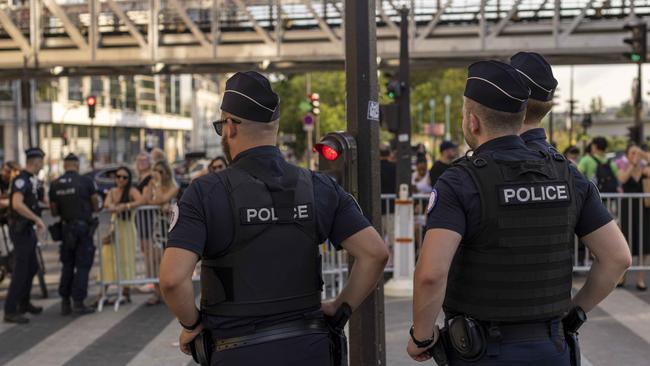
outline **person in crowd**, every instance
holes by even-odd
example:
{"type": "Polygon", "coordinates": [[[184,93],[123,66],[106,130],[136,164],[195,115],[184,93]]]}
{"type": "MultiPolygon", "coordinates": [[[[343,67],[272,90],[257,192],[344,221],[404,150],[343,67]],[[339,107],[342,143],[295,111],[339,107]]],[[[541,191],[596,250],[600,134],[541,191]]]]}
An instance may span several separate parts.
{"type": "Polygon", "coordinates": [[[150,153],[151,159],[153,162],[154,163],[167,160],[166,156],[163,150],[159,148],[153,148],[150,153]]]}
{"type": "Polygon", "coordinates": [[[30,300],[30,296],[33,279],[38,270],[38,263],[36,253],[36,248],[38,240],[35,228],[40,232],[45,231],[45,225],[41,217],[41,209],[39,204],[37,188],[38,181],[37,176],[43,167],[45,154],[40,148],[34,147],[26,150],[26,166],[12,181],[9,199],[10,203],[9,212],[9,234],[14,246],[15,264],[4,307],[4,321],[10,323],[24,324],[29,322],[29,318],[25,317],[24,313],[39,314],[43,311],[42,307],[35,306],[30,300]]]}
{"type": "Polygon", "coordinates": [[[227,160],[222,156],[218,156],[212,160],[209,165],[209,171],[212,172],[217,172],[226,169],[228,166],[227,160]]]}
{"type": "Polygon", "coordinates": [[[149,183],[152,178],[152,162],[151,155],[145,152],[142,152],[137,155],[136,160],[136,170],[138,181],[136,187],[141,194],[144,190],[144,189],[149,183]]]}
{"type": "Polygon", "coordinates": [[[578,164],[580,155],[580,151],[576,146],[572,145],[571,145],[564,150],[563,154],[568,161],[572,162],[576,167],[578,164]]]}
{"type": "MultiPolygon", "coordinates": [[[[116,170],[115,177],[116,186],[109,191],[106,197],[105,208],[114,214],[113,221],[113,237],[109,243],[102,243],[102,277],[104,281],[116,281],[118,272],[120,280],[133,280],[136,272],[136,263],[135,259],[137,236],[134,220],[133,210],[143,203],[142,194],[133,185],[132,173],[129,168],[122,166],[116,170]],[[119,270],[117,267],[119,258],[119,270]]],[[[130,288],[125,286],[122,293],[124,301],[131,302],[130,295],[130,288]]]]}
{"type": "Polygon", "coordinates": [[[411,183],[413,188],[413,193],[428,194],[432,192],[432,187],[430,181],[428,166],[427,160],[425,155],[421,155],[416,161],[415,171],[412,174],[412,179],[411,183]]]}
{"type": "Polygon", "coordinates": [[[396,166],[395,162],[391,160],[392,152],[389,145],[382,145],[380,149],[380,187],[382,194],[395,194],[397,190],[396,189],[396,166]]]}
{"type": "MultiPolygon", "coordinates": [[[[633,198],[623,198],[621,201],[620,214],[621,212],[621,228],[631,247],[633,256],[641,267],[645,263],[650,263],[650,209],[645,203],[645,199],[633,198]]],[[[650,187],[650,167],[646,166],[649,159],[649,155],[634,144],[629,144],[625,153],[628,162],[618,172],[618,178],[621,184],[624,193],[644,193],[644,185],[650,187]]],[[[636,288],[641,291],[647,290],[644,278],[644,271],[638,271],[636,275],[636,288]]],[[[619,283],[620,286],[624,285],[625,279],[624,276],[619,283]]]]}
{"type": "Polygon", "coordinates": [[[89,273],[94,262],[95,248],[93,237],[97,224],[93,219],[92,214],[100,209],[100,201],[95,183],[90,177],[79,175],[79,158],[73,154],[69,154],[64,159],[64,174],[52,182],[49,192],[50,200],[51,215],[61,217],[61,236],[60,259],[62,263],[62,267],[59,288],[59,294],[62,298],[61,307],[61,315],[68,315],[72,313],[82,315],[94,312],[94,308],[86,306],[84,302],[87,295],[89,273]]]}
{"type": "MultiPolygon", "coordinates": [[[[159,161],[154,164],[153,171],[153,178],[145,189],[143,194],[144,202],[148,205],[159,205],[161,215],[154,215],[153,222],[154,231],[158,232],[163,237],[167,237],[168,225],[167,215],[170,213],[172,205],[178,195],[179,189],[173,177],[173,173],[170,165],[165,161],[159,161]]],[[[150,258],[144,258],[153,265],[154,275],[158,276],[160,262],[162,255],[162,249],[154,245],[147,250],[149,254],[150,258]]],[[[156,284],[153,296],[145,303],[148,305],[156,305],[161,303],[161,296],[159,286],[156,284]]]]}
{"type": "Polygon", "coordinates": [[[12,180],[20,173],[20,165],[13,161],[8,161],[3,164],[1,173],[0,178],[0,218],[4,217],[6,219],[7,210],[9,206],[9,189],[11,185],[12,180]]]}
{"type": "MultiPolygon", "coordinates": [[[[145,258],[145,269],[147,277],[152,278],[156,276],[155,269],[153,265],[152,254],[152,236],[154,224],[153,218],[149,212],[145,212],[137,211],[135,221],[141,251],[145,258]]],[[[136,158],[136,171],[138,178],[138,182],[136,188],[142,195],[145,189],[150,183],[153,177],[152,170],[152,156],[143,150],[136,158]]],[[[140,288],[141,291],[145,292],[156,291],[151,285],[145,285],[140,288]]]]}
{"type": "Polygon", "coordinates": [[[608,142],[603,136],[594,137],[590,145],[590,149],[589,154],[582,158],[578,165],[578,170],[596,185],[601,193],[610,193],[617,192],[619,185],[617,178],[618,169],[615,163],[606,157],[608,142]]]}
{"type": "Polygon", "coordinates": [[[433,187],[437,181],[440,176],[450,167],[452,163],[458,156],[458,146],[451,141],[445,140],[440,144],[439,148],[440,156],[438,160],[434,163],[429,172],[430,184],[433,187]]]}

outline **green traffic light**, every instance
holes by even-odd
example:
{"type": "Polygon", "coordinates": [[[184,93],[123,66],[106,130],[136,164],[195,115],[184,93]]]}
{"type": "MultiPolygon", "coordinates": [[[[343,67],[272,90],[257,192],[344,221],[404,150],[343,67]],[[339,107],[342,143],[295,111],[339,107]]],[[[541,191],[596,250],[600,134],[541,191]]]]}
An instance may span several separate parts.
{"type": "Polygon", "coordinates": [[[388,94],[389,98],[394,99],[395,99],[395,93],[393,92],[388,92],[388,94]]]}
{"type": "Polygon", "coordinates": [[[635,62],[639,62],[641,59],[641,55],[633,53],[630,57],[631,61],[635,62]]]}

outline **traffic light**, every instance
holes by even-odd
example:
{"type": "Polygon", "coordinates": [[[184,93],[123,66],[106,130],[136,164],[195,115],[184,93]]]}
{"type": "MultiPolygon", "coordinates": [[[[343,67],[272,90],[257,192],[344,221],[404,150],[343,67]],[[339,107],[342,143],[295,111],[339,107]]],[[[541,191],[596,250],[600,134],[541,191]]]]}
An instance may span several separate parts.
{"type": "Polygon", "coordinates": [[[86,100],[87,105],[88,109],[88,115],[90,119],[94,119],[95,117],[96,102],[97,103],[95,96],[88,96],[86,100]]]}
{"type": "Polygon", "coordinates": [[[584,113],[583,116],[581,123],[582,126],[585,130],[591,127],[592,123],[592,117],[591,113],[584,113]]]}
{"type": "Polygon", "coordinates": [[[639,147],[643,143],[642,138],[639,126],[633,125],[635,126],[631,126],[627,127],[628,131],[628,135],[629,141],[635,142],[639,147]]]}
{"type": "Polygon", "coordinates": [[[311,105],[311,113],[315,116],[319,115],[320,113],[320,109],[319,94],[317,93],[311,93],[308,97],[309,100],[311,105]]]}
{"type": "Polygon", "coordinates": [[[640,22],[642,23],[626,24],[623,30],[631,32],[630,36],[624,39],[624,43],[628,44],[631,48],[630,52],[623,53],[631,61],[637,63],[645,63],[647,60],[647,26],[645,22],[640,22]]]}
{"type": "Polygon", "coordinates": [[[380,122],[381,126],[387,130],[392,133],[397,133],[399,128],[399,105],[395,103],[389,103],[391,104],[380,105],[380,122]]]}
{"type": "Polygon", "coordinates": [[[354,194],[357,189],[357,149],[356,140],[349,134],[345,132],[332,132],[324,136],[319,143],[314,146],[314,151],[319,153],[319,171],[335,179],[347,191],[354,194]]]}
{"type": "Polygon", "coordinates": [[[401,83],[398,78],[397,75],[391,75],[388,77],[390,77],[386,85],[388,98],[389,97],[391,100],[395,100],[400,98],[402,93],[402,88],[401,83]]]}

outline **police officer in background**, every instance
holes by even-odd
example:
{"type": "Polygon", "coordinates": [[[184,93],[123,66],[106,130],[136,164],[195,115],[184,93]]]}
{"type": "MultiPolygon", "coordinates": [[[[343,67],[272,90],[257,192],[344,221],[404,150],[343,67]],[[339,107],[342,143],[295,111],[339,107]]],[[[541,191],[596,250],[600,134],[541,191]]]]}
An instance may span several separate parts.
{"type": "Polygon", "coordinates": [[[10,203],[9,222],[9,229],[10,237],[14,245],[15,265],[4,308],[4,322],[22,324],[30,322],[23,314],[27,313],[36,314],[42,313],[42,307],[34,306],[30,301],[30,295],[33,279],[38,270],[38,265],[36,253],[36,248],[38,240],[34,227],[41,232],[45,229],[45,225],[40,217],[41,210],[39,204],[37,189],[38,182],[37,175],[43,167],[44,152],[38,147],[26,149],[26,166],[13,181],[9,198],[10,203]]]}
{"type": "Polygon", "coordinates": [[[61,315],[68,315],[72,312],[83,315],[94,312],[94,308],[88,307],[84,304],[87,292],[89,273],[94,260],[95,247],[93,241],[94,230],[97,225],[91,214],[100,209],[100,202],[96,185],[91,178],[79,175],[79,159],[75,154],[70,154],[64,158],[64,174],[51,183],[49,194],[52,216],[61,216],[61,236],[60,259],[62,263],[62,269],[59,288],[59,293],[62,298],[61,309],[61,315]]]}
{"type": "Polygon", "coordinates": [[[210,331],[216,342],[211,365],[242,365],[331,366],[330,345],[322,314],[331,316],[346,302],[354,310],[375,287],[388,258],[386,245],[361,212],[355,200],[330,178],[287,163],[277,147],[280,101],[266,78],[255,72],[236,73],[227,81],[221,107],[223,117],[213,125],[221,137],[225,155],[232,164],[225,170],[203,176],[192,183],[180,201],[178,216],[172,220],[170,235],[161,265],[160,284],[166,302],[183,327],[180,337],[181,351],[190,353],[188,345],[204,328],[210,331]],[[346,286],[334,301],[321,304],[321,261],[318,246],[329,238],[336,249],[344,248],[356,259],[346,286]],[[201,310],[196,309],[191,276],[198,259],[202,259],[201,282],[201,310]]]}
{"type": "Polygon", "coordinates": [[[520,136],[529,148],[535,150],[547,151],[553,153],[558,151],[548,142],[544,128],[540,127],[542,119],[550,112],[553,107],[553,96],[557,87],[558,83],[553,74],[551,66],[541,54],[530,52],[520,52],[511,57],[510,65],[516,69],[530,90],[530,94],[526,108],[526,113],[522,128],[520,132],[520,136]]]}
{"type": "Polygon", "coordinates": [[[529,150],[518,134],[522,126],[529,90],[517,71],[509,65],[494,61],[483,61],[470,65],[466,84],[462,124],[466,141],[474,153],[458,161],[442,175],[431,195],[428,211],[427,231],[416,268],[414,282],[413,325],[407,351],[417,361],[429,360],[431,351],[443,348],[450,365],[569,365],[574,354],[565,339],[563,316],[568,312],[575,314],[590,311],[615,288],[616,283],[631,261],[627,244],[616,223],[601,203],[597,190],[577,173],[561,155],[529,150]],[[574,232],[597,258],[581,290],[571,299],[574,232]],[[445,328],[440,332],[434,323],[442,307],[445,314],[445,328]]]}

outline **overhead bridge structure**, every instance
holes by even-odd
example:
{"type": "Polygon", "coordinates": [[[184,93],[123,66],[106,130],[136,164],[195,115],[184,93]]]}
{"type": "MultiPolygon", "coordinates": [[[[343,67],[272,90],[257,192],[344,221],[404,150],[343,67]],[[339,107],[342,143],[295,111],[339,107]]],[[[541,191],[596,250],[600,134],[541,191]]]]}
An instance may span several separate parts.
{"type": "MultiPolygon", "coordinates": [[[[10,0],[0,1],[0,78],[41,77],[93,74],[144,73],[225,72],[246,68],[288,72],[312,70],[342,69],[344,60],[344,1],[335,0],[10,0]]],[[[562,0],[376,0],[377,51],[380,68],[396,67],[398,58],[400,10],[404,5],[410,9],[410,47],[413,66],[430,68],[463,65],[480,58],[505,59],[519,50],[532,50],[544,53],[554,64],[591,64],[628,62],[621,54],[626,51],[624,24],[632,19],[650,17],[650,1],[562,0]]]]}

